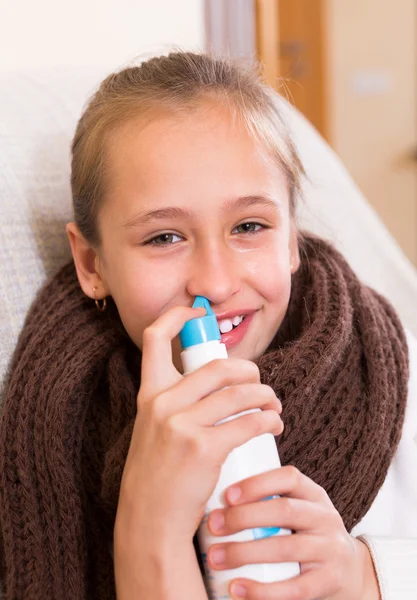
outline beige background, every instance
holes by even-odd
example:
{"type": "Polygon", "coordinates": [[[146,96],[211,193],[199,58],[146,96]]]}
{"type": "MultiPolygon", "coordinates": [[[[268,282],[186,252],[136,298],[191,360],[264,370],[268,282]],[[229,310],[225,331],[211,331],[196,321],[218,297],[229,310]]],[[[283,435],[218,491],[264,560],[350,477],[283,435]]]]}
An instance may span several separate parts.
{"type": "Polygon", "coordinates": [[[407,157],[417,146],[417,1],[409,0],[327,0],[327,30],[328,107],[329,139],[365,195],[375,207],[408,256],[417,264],[417,162],[413,162],[407,157]]]}

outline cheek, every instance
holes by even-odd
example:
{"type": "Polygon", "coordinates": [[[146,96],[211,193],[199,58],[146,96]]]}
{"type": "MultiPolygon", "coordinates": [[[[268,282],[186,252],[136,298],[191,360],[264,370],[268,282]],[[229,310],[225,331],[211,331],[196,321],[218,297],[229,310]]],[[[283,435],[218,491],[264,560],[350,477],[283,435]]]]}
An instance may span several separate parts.
{"type": "Polygon", "coordinates": [[[159,269],[153,269],[146,263],[130,261],[129,265],[119,265],[117,269],[113,268],[111,278],[109,282],[110,292],[117,306],[120,317],[127,332],[136,345],[141,349],[143,331],[170,307],[181,303],[180,295],[181,285],[179,274],[172,271],[161,273],[159,269]]]}
{"type": "Polygon", "coordinates": [[[247,267],[251,273],[252,280],[258,292],[269,304],[282,305],[288,304],[291,286],[291,274],[289,254],[285,249],[273,247],[270,251],[263,254],[260,259],[247,267]]]}

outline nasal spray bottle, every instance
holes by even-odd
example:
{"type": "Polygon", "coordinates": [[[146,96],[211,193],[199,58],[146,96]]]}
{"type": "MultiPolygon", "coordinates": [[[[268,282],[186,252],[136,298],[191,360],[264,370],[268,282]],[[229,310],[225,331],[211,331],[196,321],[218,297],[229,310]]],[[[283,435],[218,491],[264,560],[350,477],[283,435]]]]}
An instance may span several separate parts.
{"type": "MultiPolygon", "coordinates": [[[[198,531],[198,540],[206,575],[206,583],[211,600],[229,600],[228,585],[233,578],[247,578],[264,583],[280,581],[296,576],[300,573],[299,563],[278,563],[247,565],[234,569],[217,571],[209,568],[207,561],[207,551],[212,544],[224,542],[254,540],[274,536],[291,535],[291,530],[275,527],[264,527],[245,530],[229,536],[212,536],[207,525],[208,514],[213,510],[226,507],[224,496],[226,489],[233,484],[247,478],[276,468],[281,466],[274,436],[268,433],[256,437],[230,452],[222,467],[219,479],[215,489],[207,504],[205,515],[198,531]]],[[[197,296],[192,307],[205,307],[206,316],[188,321],[180,333],[180,338],[183,351],[181,355],[184,370],[184,374],[190,373],[214,359],[227,358],[226,346],[221,341],[221,337],[216,318],[207,299],[197,296]]],[[[221,421],[218,424],[261,409],[253,409],[244,411],[221,421]]]]}

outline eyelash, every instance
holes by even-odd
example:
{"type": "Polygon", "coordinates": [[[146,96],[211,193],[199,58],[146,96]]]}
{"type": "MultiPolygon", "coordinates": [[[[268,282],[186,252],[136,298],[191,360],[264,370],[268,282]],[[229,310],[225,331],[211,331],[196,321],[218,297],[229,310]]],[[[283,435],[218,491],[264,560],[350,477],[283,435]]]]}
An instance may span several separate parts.
{"type": "MultiPolygon", "coordinates": [[[[181,238],[178,234],[166,232],[152,238],[143,244],[153,246],[160,248],[168,247],[169,246],[179,242],[168,242],[156,243],[156,239],[157,240],[164,237],[176,237],[181,238]]],[[[247,221],[236,226],[232,231],[246,225],[251,225],[257,227],[257,229],[248,231],[240,232],[241,235],[254,235],[265,229],[268,229],[269,227],[263,224],[257,222],[251,221],[247,221]]]]}

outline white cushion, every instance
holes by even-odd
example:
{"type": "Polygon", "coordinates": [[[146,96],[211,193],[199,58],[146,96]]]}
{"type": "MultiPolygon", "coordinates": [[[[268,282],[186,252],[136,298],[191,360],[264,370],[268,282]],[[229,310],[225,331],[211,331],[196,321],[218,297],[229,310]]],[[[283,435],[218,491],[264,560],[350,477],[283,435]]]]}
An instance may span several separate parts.
{"type": "MultiPolygon", "coordinates": [[[[0,383],[3,378],[25,316],[36,292],[48,276],[52,274],[71,256],[63,225],[72,217],[69,180],[69,144],[84,103],[105,74],[101,69],[67,68],[32,70],[0,73],[0,313],[0,383]]],[[[417,277],[414,269],[354,185],[337,157],[309,124],[293,108],[287,108],[295,139],[311,181],[305,183],[305,199],[300,212],[300,223],[309,225],[311,229],[335,241],[360,276],[390,299],[411,331],[417,336],[417,317],[415,307],[417,296],[417,277]]]]}
{"type": "Polygon", "coordinates": [[[52,69],[8,71],[0,74],[0,306],[0,383],[3,379],[5,370],[25,316],[36,292],[47,277],[69,258],[70,252],[64,228],[71,215],[71,198],[69,180],[69,143],[85,101],[104,74],[95,69],[65,69],[52,69]]]}

